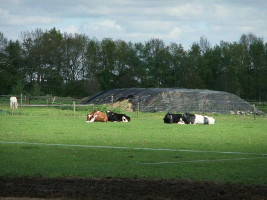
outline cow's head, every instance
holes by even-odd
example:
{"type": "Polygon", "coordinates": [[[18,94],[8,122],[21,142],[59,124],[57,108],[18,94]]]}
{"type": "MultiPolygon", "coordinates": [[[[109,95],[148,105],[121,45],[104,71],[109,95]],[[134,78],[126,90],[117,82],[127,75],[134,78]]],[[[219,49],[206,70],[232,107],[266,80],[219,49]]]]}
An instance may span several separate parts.
{"type": "Polygon", "coordinates": [[[182,120],[185,121],[189,120],[188,119],[190,114],[186,112],[182,115],[182,120]]]}
{"type": "Polygon", "coordinates": [[[173,118],[171,114],[169,113],[167,113],[164,118],[163,121],[164,119],[164,123],[172,123],[173,122],[173,118]]]}
{"type": "Polygon", "coordinates": [[[180,118],[178,124],[185,124],[185,122],[181,119],[183,118],[180,118]]]}
{"type": "Polygon", "coordinates": [[[98,112],[91,112],[93,113],[88,113],[87,116],[87,122],[94,122],[96,115],[94,115],[98,112]]]}
{"type": "Polygon", "coordinates": [[[106,110],[107,116],[112,116],[114,113],[112,111],[108,110],[107,112],[106,110]]]}
{"type": "Polygon", "coordinates": [[[88,120],[89,122],[92,117],[92,115],[88,113],[87,116],[87,122],[88,120]]]}
{"type": "Polygon", "coordinates": [[[89,114],[87,114],[87,122],[94,122],[95,120],[95,115],[89,114]]]}
{"type": "Polygon", "coordinates": [[[122,118],[122,122],[129,122],[131,120],[130,117],[126,116],[128,115],[123,114],[122,118]]]}

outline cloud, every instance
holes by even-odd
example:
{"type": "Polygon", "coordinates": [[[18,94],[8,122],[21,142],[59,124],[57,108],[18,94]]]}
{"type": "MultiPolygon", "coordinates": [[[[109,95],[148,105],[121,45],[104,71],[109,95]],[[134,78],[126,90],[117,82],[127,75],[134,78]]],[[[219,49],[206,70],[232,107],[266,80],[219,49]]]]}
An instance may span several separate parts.
{"type": "Polygon", "coordinates": [[[61,28],[61,31],[64,32],[72,34],[78,33],[79,31],[79,27],[75,25],[69,25],[71,26],[66,26],[65,28],[65,26],[61,28]]]}
{"type": "Polygon", "coordinates": [[[265,19],[267,15],[267,0],[244,0],[240,1],[234,0],[226,0],[220,1],[204,0],[200,1],[194,0],[148,0],[144,1],[138,0],[78,0],[74,1],[70,0],[48,0],[44,1],[28,0],[1,0],[0,17],[0,25],[5,37],[12,39],[22,31],[28,31],[37,28],[49,29],[55,27],[63,32],[85,34],[92,38],[93,37],[100,39],[107,37],[115,39],[120,39],[128,41],[146,41],[152,38],[158,38],[163,40],[167,43],[176,42],[183,44],[191,44],[204,35],[213,44],[219,44],[220,40],[231,41],[237,41],[243,33],[252,32],[260,37],[267,38],[267,23],[265,19]]]}
{"type": "Polygon", "coordinates": [[[177,40],[180,36],[182,32],[182,30],[180,28],[176,27],[174,27],[169,34],[169,39],[172,40],[177,40]]]}
{"type": "Polygon", "coordinates": [[[1,23],[0,24],[5,25],[15,26],[36,25],[50,24],[58,21],[58,19],[53,18],[49,17],[39,16],[27,16],[10,14],[7,10],[4,10],[0,9],[0,19],[1,23]]]}
{"type": "Polygon", "coordinates": [[[92,37],[95,37],[100,39],[108,37],[113,37],[117,35],[120,35],[125,32],[121,25],[119,25],[116,21],[109,19],[102,19],[104,20],[94,21],[90,21],[90,20],[84,24],[80,26],[80,31],[92,37]]]}
{"type": "Polygon", "coordinates": [[[199,16],[204,12],[203,8],[204,7],[198,4],[193,4],[185,3],[187,4],[177,6],[170,8],[169,9],[169,15],[173,16],[177,16],[187,18],[199,16]]]}

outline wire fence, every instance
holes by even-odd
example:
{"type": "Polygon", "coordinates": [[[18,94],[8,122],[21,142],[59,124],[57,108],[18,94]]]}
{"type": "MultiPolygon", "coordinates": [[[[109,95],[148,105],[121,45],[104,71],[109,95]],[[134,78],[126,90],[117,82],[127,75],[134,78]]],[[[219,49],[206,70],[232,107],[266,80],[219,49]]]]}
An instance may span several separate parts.
{"type": "Polygon", "coordinates": [[[267,108],[267,104],[266,103],[264,107],[257,107],[256,104],[242,103],[238,103],[226,101],[216,101],[216,104],[210,103],[203,103],[199,102],[187,103],[176,105],[170,105],[166,104],[164,105],[160,104],[148,105],[144,106],[137,103],[137,104],[133,106],[134,110],[138,110],[142,112],[157,112],[164,111],[172,113],[186,112],[203,113],[211,113],[232,114],[252,114],[255,112],[258,114],[262,113],[260,109],[265,108],[265,112],[267,108]]]}
{"type": "MultiPolygon", "coordinates": [[[[234,114],[253,114],[258,111],[262,112],[262,114],[267,112],[267,102],[250,101],[242,103],[238,102],[238,103],[226,101],[216,101],[216,104],[209,101],[202,101],[200,102],[189,102],[179,103],[179,105],[164,104],[160,103],[156,103],[152,105],[143,105],[139,102],[132,103],[132,111],[139,112],[160,112],[181,113],[185,112],[204,113],[211,113],[234,114]]],[[[34,97],[25,95],[17,96],[19,107],[55,107],[64,108],[68,107],[73,110],[74,114],[79,108],[83,107],[88,110],[93,110],[97,109],[97,105],[93,104],[81,104],[81,99],[69,97],[59,97],[50,95],[42,96],[36,96],[34,97]]],[[[9,106],[9,100],[12,95],[0,95],[0,105],[9,106]]],[[[108,106],[113,109],[114,102],[112,101],[108,106]]],[[[116,107],[120,107],[120,102],[116,102],[116,107]]]]}

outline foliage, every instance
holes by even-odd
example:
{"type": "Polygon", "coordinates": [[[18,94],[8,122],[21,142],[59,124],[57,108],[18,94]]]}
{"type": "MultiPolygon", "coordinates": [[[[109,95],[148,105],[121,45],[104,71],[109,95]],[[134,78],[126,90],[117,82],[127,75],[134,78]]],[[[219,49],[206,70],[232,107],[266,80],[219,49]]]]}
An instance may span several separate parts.
{"type": "Polygon", "coordinates": [[[8,41],[0,32],[0,94],[9,94],[23,90],[33,95],[40,94],[52,94],[58,96],[72,96],[81,97],[88,96],[97,92],[114,88],[145,87],[170,87],[208,89],[230,92],[246,99],[256,99],[260,101],[267,101],[267,45],[262,39],[252,34],[243,34],[238,42],[231,42],[222,41],[213,47],[203,35],[198,42],[194,42],[189,50],[185,50],[181,44],[172,43],[167,45],[161,39],[152,39],[143,43],[134,43],[106,38],[100,41],[88,38],[86,35],[62,33],[54,28],[46,31],[38,29],[34,31],[22,33],[22,41],[8,41]],[[23,88],[18,88],[19,82],[24,83],[23,88]]]}
{"type": "Polygon", "coordinates": [[[33,96],[41,96],[41,91],[40,87],[38,83],[34,83],[33,88],[33,93],[32,91],[33,96]]]}
{"type": "Polygon", "coordinates": [[[12,87],[11,95],[12,94],[22,94],[24,91],[24,83],[20,80],[18,80],[17,84],[12,87]]]}

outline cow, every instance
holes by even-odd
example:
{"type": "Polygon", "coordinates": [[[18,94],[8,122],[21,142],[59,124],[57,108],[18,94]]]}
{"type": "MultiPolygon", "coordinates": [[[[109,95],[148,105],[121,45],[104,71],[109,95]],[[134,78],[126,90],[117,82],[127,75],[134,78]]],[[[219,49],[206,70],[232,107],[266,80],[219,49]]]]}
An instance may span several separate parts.
{"type": "Polygon", "coordinates": [[[87,123],[94,122],[107,122],[108,120],[108,118],[104,112],[99,111],[95,111],[89,114],[88,112],[87,117],[87,121],[86,121],[87,123]]]}
{"type": "Polygon", "coordinates": [[[183,120],[182,119],[182,114],[173,114],[167,113],[163,119],[164,121],[164,123],[171,123],[184,124],[183,120]]]}
{"type": "Polygon", "coordinates": [[[17,109],[18,105],[17,98],[15,97],[10,97],[10,108],[13,109],[17,109]]]}
{"type": "Polygon", "coordinates": [[[186,112],[186,113],[182,115],[182,122],[183,120],[185,124],[215,124],[215,119],[211,117],[207,116],[204,116],[195,114],[191,114],[186,112]]]}
{"type": "Polygon", "coordinates": [[[106,112],[108,117],[108,121],[115,122],[129,122],[131,121],[130,117],[124,114],[120,114],[113,112],[109,110],[107,111],[106,112]]]}

